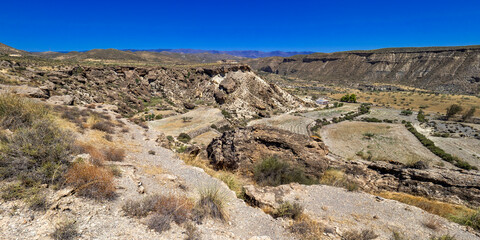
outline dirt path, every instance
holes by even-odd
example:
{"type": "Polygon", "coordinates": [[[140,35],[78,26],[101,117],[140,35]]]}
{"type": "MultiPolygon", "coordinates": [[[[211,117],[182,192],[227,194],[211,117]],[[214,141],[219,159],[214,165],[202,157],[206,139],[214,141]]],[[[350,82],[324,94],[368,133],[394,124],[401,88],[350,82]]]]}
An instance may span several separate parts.
{"type": "MultiPolygon", "coordinates": [[[[292,236],[281,226],[279,221],[275,220],[260,209],[253,208],[245,204],[243,200],[236,198],[235,193],[230,190],[223,182],[206,174],[202,169],[187,165],[181,160],[171,151],[158,146],[154,140],[160,133],[153,129],[145,130],[136,125],[128,124],[131,130],[129,134],[125,135],[124,141],[134,143],[139,151],[135,151],[128,154],[126,161],[138,166],[143,166],[147,169],[159,169],[178,178],[177,182],[181,182],[183,188],[187,188],[188,195],[196,196],[199,189],[216,186],[218,186],[227,198],[230,220],[228,224],[224,224],[211,221],[206,224],[198,226],[202,234],[209,237],[203,239],[227,239],[231,238],[240,239],[248,239],[255,236],[268,236],[272,239],[292,239],[292,236]],[[148,154],[148,151],[155,151],[155,155],[148,154]]],[[[153,178],[149,178],[144,170],[140,169],[137,173],[140,177],[143,185],[147,194],[160,193],[162,189],[157,186],[158,182],[153,178]]]]}

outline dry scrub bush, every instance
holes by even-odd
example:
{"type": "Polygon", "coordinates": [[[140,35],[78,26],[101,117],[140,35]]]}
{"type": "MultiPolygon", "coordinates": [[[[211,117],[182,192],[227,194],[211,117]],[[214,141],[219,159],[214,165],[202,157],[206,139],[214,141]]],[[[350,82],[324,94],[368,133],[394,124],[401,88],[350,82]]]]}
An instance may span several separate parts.
{"type": "Polygon", "coordinates": [[[339,187],[342,187],[350,191],[353,191],[358,189],[358,184],[348,179],[343,171],[335,169],[329,169],[324,172],[324,173],[320,180],[321,185],[322,184],[339,187]]]}
{"type": "Polygon", "coordinates": [[[125,150],[123,149],[111,147],[109,148],[104,150],[103,152],[106,160],[109,161],[117,162],[121,162],[124,160],[125,156],[125,150]]]}
{"type": "Polygon", "coordinates": [[[50,112],[48,108],[44,105],[36,103],[29,99],[25,98],[12,94],[2,94],[0,97],[0,126],[7,129],[14,130],[19,128],[30,127],[36,120],[48,118],[50,112]]]}
{"type": "Polygon", "coordinates": [[[55,231],[51,235],[54,240],[69,240],[77,238],[80,234],[78,232],[77,227],[74,221],[68,221],[66,222],[61,224],[55,227],[55,231]]]}
{"type": "Polygon", "coordinates": [[[307,240],[316,240],[321,239],[323,238],[324,226],[316,221],[313,220],[309,218],[305,215],[302,215],[299,219],[295,221],[289,226],[288,230],[293,233],[300,236],[300,239],[307,240]]]}
{"type": "Polygon", "coordinates": [[[269,157],[264,159],[255,165],[253,170],[254,176],[255,181],[259,184],[265,186],[276,186],[289,183],[296,182],[302,184],[310,185],[317,183],[317,179],[312,179],[307,177],[303,169],[297,166],[292,166],[287,162],[280,159],[274,156],[275,157],[269,157]]]}
{"type": "Polygon", "coordinates": [[[423,222],[423,225],[426,227],[436,231],[440,229],[442,224],[441,223],[439,220],[432,217],[429,218],[423,222]]]}
{"type": "Polygon", "coordinates": [[[184,225],[187,237],[186,236],[185,240],[200,240],[201,238],[201,236],[196,225],[191,222],[188,222],[184,225]]]}
{"type": "Polygon", "coordinates": [[[375,239],[379,236],[373,232],[375,231],[369,230],[364,230],[360,232],[355,230],[350,230],[352,231],[348,231],[342,235],[342,240],[370,240],[375,239]]]}
{"type": "Polygon", "coordinates": [[[169,229],[172,221],[178,224],[181,224],[185,222],[191,217],[193,206],[193,202],[184,196],[178,197],[171,195],[169,196],[154,195],[148,196],[139,201],[129,200],[122,206],[122,210],[128,215],[134,217],[144,217],[151,214],[147,222],[148,227],[158,232],[161,232],[169,229]]]}
{"type": "Polygon", "coordinates": [[[113,124],[111,122],[107,121],[101,121],[94,123],[91,128],[95,130],[97,130],[105,132],[111,134],[115,133],[114,131],[113,124]]]}
{"type": "Polygon", "coordinates": [[[155,230],[155,231],[160,233],[164,231],[169,230],[171,227],[172,216],[168,215],[158,214],[159,213],[154,213],[147,221],[147,226],[151,229],[155,230]]]}
{"type": "Polygon", "coordinates": [[[194,209],[195,220],[200,223],[204,218],[210,217],[214,219],[218,219],[223,221],[227,221],[229,217],[226,209],[226,197],[219,187],[215,186],[216,187],[210,187],[200,190],[200,198],[197,202],[194,209]]]}
{"type": "Polygon", "coordinates": [[[73,140],[70,134],[61,130],[48,119],[43,119],[32,123],[30,127],[24,127],[16,130],[11,136],[0,139],[0,178],[7,179],[5,178],[19,177],[24,181],[35,181],[43,183],[55,183],[59,182],[69,163],[68,159],[73,150],[73,140]]]}
{"type": "Polygon", "coordinates": [[[77,145],[80,149],[81,152],[86,153],[90,155],[92,164],[99,166],[103,165],[103,162],[106,161],[106,157],[103,151],[101,151],[97,148],[89,144],[79,142],[77,145]]]}
{"type": "Polygon", "coordinates": [[[300,204],[296,203],[291,203],[287,201],[288,202],[284,202],[277,208],[272,212],[272,216],[275,218],[281,217],[282,218],[290,218],[295,220],[299,219],[302,214],[304,209],[303,208],[300,204]]]}
{"type": "Polygon", "coordinates": [[[83,162],[77,162],[69,169],[66,175],[67,183],[72,185],[76,188],[76,192],[81,196],[96,199],[109,199],[113,197],[115,192],[115,187],[113,181],[113,176],[112,172],[102,167],[93,165],[83,162]]]}

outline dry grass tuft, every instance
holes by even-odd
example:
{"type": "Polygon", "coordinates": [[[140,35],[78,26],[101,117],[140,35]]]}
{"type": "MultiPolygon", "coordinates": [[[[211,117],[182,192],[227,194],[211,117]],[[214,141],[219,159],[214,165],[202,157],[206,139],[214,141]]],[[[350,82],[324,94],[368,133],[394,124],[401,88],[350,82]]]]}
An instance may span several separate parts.
{"type": "Polygon", "coordinates": [[[288,228],[289,231],[301,237],[300,238],[300,239],[309,240],[315,240],[322,239],[324,235],[323,236],[324,230],[324,226],[318,222],[309,218],[309,217],[305,215],[301,215],[299,219],[293,222],[288,228]]]}
{"type": "Polygon", "coordinates": [[[67,183],[72,185],[76,188],[76,192],[81,196],[96,199],[111,199],[115,194],[115,187],[113,181],[114,177],[111,171],[100,166],[93,165],[83,162],[77,162],[69,169],[66,175],[67,183]]]}
{"type": "Polygon", "coordinates": [[[221,192],[220,187],[216,186],[214,187],[210,187],[200,190],[200,198],[196,204],[194,210],[195,219],[200,222],[205,218],[210,217],[214,219],[218,219],[223,221],[227,221],[229,217],[226,208],[226,202],[227,200],[225,195],[221,192]]]}
{"type": "Polygon", "coordinates": [[[415,196],[408,194],[404,193],[392,192],[382,192],[377,195],[385,198],[394,200],[410,205],[415,206],[424,210],[428,212],[448,219],[452,219],[452,217],[460,216],[464,216],[474,214],[475,210],[469,208],[461,205],[446,203],[438,201],[428,199],[424,197],[415,196]]]}
{"type": "Polygon", "coordinates": [[[436,231],[440,229],[442,225],[442,224],[439,220],[432,217],[431,217],[427,219],[423,222],[423,225],[428,228],[436,231]]]}
{"type": "Polygon", "coordinates": [[[92,145],[80,142],[76,144],[80,149],[81,152],[86,153],[90,155],[92,164],[98,166],[104,165],[103,164],[105,160],[106,162],[106,157],[103,151],[100,151],[99,149],[92,145]]]}
{"type": "Polygon", "coordinates": [[[107,161],[120,162],[124,161],[126,154],[125,155],[125,150],[123,149],[111,147],[109,148],[104,150],[103,153],[107,161]]]}
{"type": "Polygon", "coordinates": [[[355,230],[348,231],[342,235],[342,240],[370,240],[375,239],[379,236],[376,234],[375,234],[373,230],[366,230],[366,229],[360,232],[355,230]]]}
{"type": "Polygon", "coordinates": [[[95,130],[97,130],[105,132],[111,134],[115,133],[112,122],[107,121],[101,121],[94,123],[91,128],[95,130]]]}
{"type": "Polygon", "coordinates": [[[302,217],[303,211],[303,206],[302,206],[298,203],[283,202],[281,205],[272,212],[272,216],[275,218],[281,217],[282,218],[290,218],[296,220],[300,218],[301,215],[302,217]]]}
{"type": "Polygon", "coordinates": [[[74,221],[68,221],[66,222],[61,224],[57,226],[56,226],[55,230],[51,235],[54,240],[69,240],[77,238],[80,234],[78,232],[76,224],[74,221]]]}

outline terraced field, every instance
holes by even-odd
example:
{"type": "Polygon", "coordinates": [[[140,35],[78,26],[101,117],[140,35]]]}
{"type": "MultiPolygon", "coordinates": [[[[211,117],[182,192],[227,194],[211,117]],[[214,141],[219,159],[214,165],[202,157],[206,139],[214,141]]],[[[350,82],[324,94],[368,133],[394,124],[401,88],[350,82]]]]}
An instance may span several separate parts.
{"type": "Polygon", "coordinates": [[[334,117],[338,117],[343,114],[345,114],[352,111],[356,111],[358,108],[359,104],[350,104],[346,103],[344,106],[337,108],[324,109],[316,111],[313,111],[301,114],[302,116],[313,119],[324,119],[322,118],[330,119],[334,117]]]}
{"type": "Polygon", "coordinates": [[[300,134],[307,135],[309,134],[308,130],[308,126],[314,121],[313,119],[301,116],[296,116],[289,114],[282,114],[274,117],[255,120],[249,122],[248,126],[257,125],[263,125],[270,126],[300,134]]]}
{"type": "Polygon", "coordinates": [[[377,160],[387,161],[391,160],[407,164],[410,164],[420,160],[430,162],[433,164],[449,165],[443,161],[427,149],[407,130],[400,124],[374,123],[347,121],[326,126],[321,129],[321,137],[332,153],[336,154],[346,159],[369,159],[373,161],[379,161],[377,160]]]}

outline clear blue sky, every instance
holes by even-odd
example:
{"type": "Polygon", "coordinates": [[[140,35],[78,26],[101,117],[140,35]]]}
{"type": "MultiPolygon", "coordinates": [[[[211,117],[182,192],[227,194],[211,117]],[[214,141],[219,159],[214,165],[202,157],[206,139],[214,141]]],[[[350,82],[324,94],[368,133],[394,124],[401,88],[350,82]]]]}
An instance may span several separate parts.
{"type": "Polygon", "coordinates": [[[181,0],[159,1],[121,1],[89,1],[24,1],[10,0],[0,3],[0,42],[21,49],[32,51],[61,50],[85,50],[97,48],[137,49],[182,48],[229,50],[307,50],[325,52],[359,49],[371,49],[388,47],[427,46],[480,45],[480,1],[409,0],[365,1],[351,1],[333,0],[329,1],[277,0],[210,1],[206,0],[185,1],[181,0]]]}

